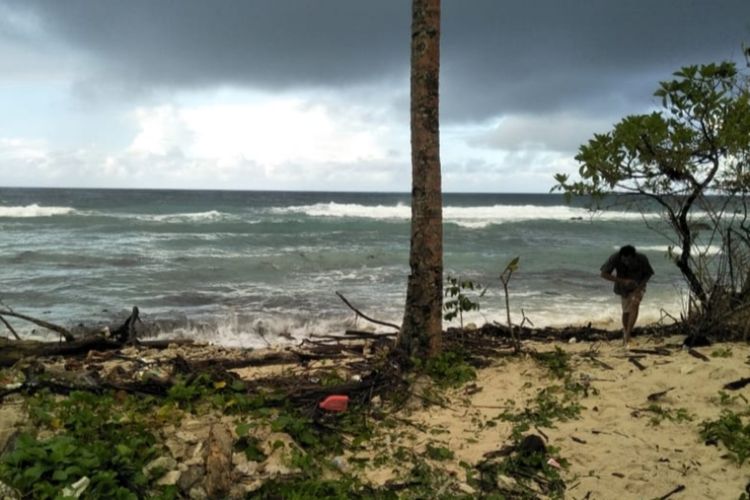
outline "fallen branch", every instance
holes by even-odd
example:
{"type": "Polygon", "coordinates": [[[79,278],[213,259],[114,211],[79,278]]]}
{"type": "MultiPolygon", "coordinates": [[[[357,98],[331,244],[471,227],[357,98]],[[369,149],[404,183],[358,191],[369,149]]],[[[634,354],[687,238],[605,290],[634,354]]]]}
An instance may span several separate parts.
{"type": "Polygon", "coordinates": [[[0,317],[7,316],[15,317],[35,324],[41,327],[55,332],[63,336],[67,342],[75,341],[75,338],[70,331],[61,326],[42,320],[6,309],[0,309],[0,317]]]}
{"type": "Polygon", "coordinates": [[[9,323],[1,316],[0,315],[0,320],[13,335],[16,339],[20,341],[21,339],[17,333],[9,323]]]}
{"type": "Polygon", "coordinates": [[[392,323],[390,323],[374,319],[366,315],[352,305],[340,292],[336,291],[335,294],[351,309],[360,317],[364,319],[373,323],[394,328],[399,331],[401,327],[392,323]]]}

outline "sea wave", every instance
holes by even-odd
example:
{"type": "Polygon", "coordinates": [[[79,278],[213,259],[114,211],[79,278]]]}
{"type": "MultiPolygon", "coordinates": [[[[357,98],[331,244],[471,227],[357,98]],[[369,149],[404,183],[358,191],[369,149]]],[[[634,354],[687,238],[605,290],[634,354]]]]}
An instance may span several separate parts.
{"type": "MultiPolygon", "coordinates": [[[[469,207],[449,206],[444,207],[443,212],[444,221],[468,228],[482,229],[492,224],[499,224],[537,220],[557,220],[561,221],[578,220],[612,221],[629,220],[658,219],[660,214],[622,211],[606,211],[592,212],[587,209],[562,205],[552,206],[530,205],[494,205],[469,207]]],[[[273,214],[303,214],[311,217],[352,218],[360,218],[384,220],[410,220],[411,210],[407,204],[369,206],[358,204],[346,204],[330,202],[309,205],[295,206],[271,209],[273,214]]]]}
{"type": "Polygon", "coordinates": [[[216,210],[211,210],[202,212],[182,213],[141,216],[137,217],[140,219],[151,220],[158,222],[211,222],[229,218],[230,214],[223,213],[216,210]]]}
{"type": "Polygon", "coordinates": [[[162,223],[188,223],[217,222],[227,220],[234,220],[238,216],[215,210],[208,210],[210,211],[160,214],[117,213],[105,212],[92,212],[82,213],[82,215],[87,215],[105,217],[110,217],[118,219],[122,219],[135,220],[143,222],[162,223]]]}
{"type": "Polygon", "coordinates": [[[26,218],[47,217],[59,215],[66,215],[74,212],[76,210],[71,207],[55,206],[41,206],[37,204],[31,204],[24,206],[0,206],[0,218],[26,218]]]}
{"type": "MultiPolygon", "coordinates": [[[[722,248],[718,245],[695,245],[692,252],[694,256],[698,254],[711,255],[717,255],[722,253],[722,248]]],[[[670,246],[666,245],[650,245],[648,246],[640,246],[636,249],[640,251],[660,252],[665,254],[668,253],[670,246]]],[[[672,249],[673,253],[679,254],[679,248],[673,246],[672,249]]]]}

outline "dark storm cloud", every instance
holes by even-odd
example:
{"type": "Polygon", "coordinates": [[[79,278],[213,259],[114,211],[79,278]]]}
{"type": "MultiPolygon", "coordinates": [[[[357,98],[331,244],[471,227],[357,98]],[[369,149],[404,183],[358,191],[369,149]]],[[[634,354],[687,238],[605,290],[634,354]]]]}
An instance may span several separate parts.
{"type": "MultiPolygon", "coordinates": [[[[631,108],[635,102],[642,106],[657,83],[681,65],[739,57],[741,42],[750,42],[750,0],[443,0],[442,77],[443,117],[476,120],[503,113],[529,113],[575,109],[585,114],[631,108]]],[[[13,10],[28,10],[37,15],[47,33],[62,43],[88,54],[99,66],[93,70],[102,80],[144,88],[192,88],[233,85],[270,89],[313,87],[331,88],[390,79],[405,83],[409,58],[410,0],[184,0],[180,1],[154,0],[0,0],[13,10]]]]}

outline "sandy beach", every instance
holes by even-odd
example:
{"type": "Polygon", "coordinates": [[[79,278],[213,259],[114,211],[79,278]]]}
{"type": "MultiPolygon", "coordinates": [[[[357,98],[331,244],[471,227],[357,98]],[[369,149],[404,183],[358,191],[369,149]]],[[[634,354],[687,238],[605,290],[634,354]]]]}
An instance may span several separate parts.
{"type": "MultiPolygon", "coordinates": [[[[409,488],[418,465],[429,469],[436,496],[478,498],[488,493],[476,472],[513,444],[513,428],[526,417],[533,425],[522,433],[542,436],[550,457],[562,466],[557,472],[565,487],[555,493],[538,490],[532,481],[520,487],[532,498],[608,499],[613,498],[738,498],[748,482],[747,465],[737,466],[722,443],[706,444],[700,433],[702,422],[717,420],[723,410],[746,416],[750,389],[726,390],[724,385],[747,376],[750,347],[743,343],[725,343],[689,350],[681,348],[682,337],[657,338],[637,336],[627,352],[618,340],[595,342],[523,342],[524,353],[485,359],[474,380],[446,389],[425,376],[414,377],[403,395],[390,399],[374,396],[365,408],[368,437],[348,443],[336,456],[324,457],[327,478],[356,477],[360,484],[382,491],[396,491],[399,498],[418,498],[409,488]],[[533,424],[543,411],[552,415],[547,423],[533,424]]],[[[206,448],[220,425],[235,444],[241,440],[237,425],[248,424],[266,456],[254,463],[235,450],[225,465],[234,483],[230,496],[251,498],[267,480],[299,477],[300,470],[293,453],[308,453],[300,443],[253,413],[173,408],[176,413],[156,430],[169,468],[158,484],[182,484],[186,477],[206,474],[206,448]],[[285,442],[287,453],[277,452],[278,442],[285,442]]],[[[248,352],[209,346],[173,346],[161,351],[127,348],[115,357],[100,358],[95,353],[82,362],[63,358],[50,359],[46,367],[51,371],[88,368],[97,363],[104,379],[129,371],[123,359],[138,359],[164,366],[180,357],[192,362],[200,358],[220,356],[228,360],[241,359],[248,352]]],[[[344,383],[357,382],[357,365],[370,355],[365,347],[364,355],[305,363],[286,362],[269,366],[238,368],[231,372],[245,382],[295,378],[314,381],[329,375],[344,383]]],[[[10,440],[20,430],[29,431],[24,402],[15,395],[4,400],[1,436],[10,440]]],[[[501,491],[518,491],[517,478],[500,474],[492,479],[501,491]]],[[[202,498],[202,489],[185,488],[185,498],[202,498]]],[[[42,431],[38,438],[47,439],[58,431],[42,431]]],[[[4,371],[4,385],[11,380],[13,369],[4,371]]],[[[250,355],[266,356],[261,350],[250,355]]]]}
{"type": "MultiPolygon", "coordinates": [[[[698,428],[701,421],[717,419],[722,409],[718,396],[724,384],[748,375],[747,361],[750,350],[746,344],[725,344],[697,349],[709,358],[703,361],[676,347],[682,339],[672,338],[657,341],[638,337],[632,348],[653,349],[657,346],[671,346],[669,355],[645,355],[637,360],[646,368],[641,370],[628,360],[620,343],[526,344],[527,348],[543,351],[559,347],[571,354],[572,378],[590,383],[589,395],[582,397],[580,418],[555,423],[554,428],[539,428],[549,439],[548,444],[559,448],[559,456],[570,464],[561,474],[567,485],[565,497],[578,499],[639,498],[658,498],[682,484],[686,488],[672,498],[738,498],[748,481],[747,464],[741,467],[721,456],[727,452],[720,446],[707,446],[699,436],[698,428]],[[650,406],[649,395],[667,391],[658,401],[658,406],[673,414],[684,409],[686,421],[671,421],[645,409],[650,406]],[[583,355],[592,350],[598,352],[598,358],[613,369],[591,362],[583,355]],[[712,357],[711,352],[727,357],[712,357]]],[[[512,425],[497,418],[509,400],[521,406],[541,389],[557,383],[538,363],[528,357],[503,361],[478,371],[476,384],[482,390],[468,397],[462,389],[457,390],[444,407],[434,406],[413,412],[410,417],[429,429],[415,436],[413,446],[418,450],[432,440],[440,441],[456,453],[452,471],[462,475],[458,462],[478,463],[486,453],[497,449],[507,442],[512,425]],[[448,431],[435,438],[434,429],[448,431]]],[[[735,399],[727,407],[739,412],[748,410],[749,388],[727,392],[735,399]]]]}

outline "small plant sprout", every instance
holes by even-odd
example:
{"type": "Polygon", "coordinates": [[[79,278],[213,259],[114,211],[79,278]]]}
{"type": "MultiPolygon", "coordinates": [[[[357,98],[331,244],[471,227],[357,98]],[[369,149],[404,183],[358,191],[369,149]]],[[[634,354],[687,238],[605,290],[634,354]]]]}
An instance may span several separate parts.
{"type": "Polygon", "coordinates": [[[459,278],[449,276],[446,281],[445,291],[445,295],[447,299],[444,303],[444,320],[450,321],[458,317],[462,331],[464,326],[463,319],[463,312],[475,311],[480,309],[478,299],[484,296],[487,289],[483,288],[481,284],[470,280],[463,280],[459,278]]]}
{"type": "Polygon", "coordinates": [[[516,353],[520,352],[521,348],[519,339],[515,333],[513,327],[511,320],[509,302],[509,298],[508,285],[513,273],[519,269],[520,256],[515,256],[506,266],[499,276],[503,286],[505,298],[505,303],[507,319],[507,325],[514,344],[514,349],[516,353]]]}

